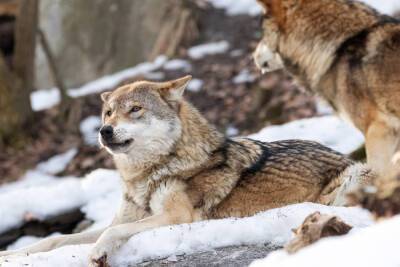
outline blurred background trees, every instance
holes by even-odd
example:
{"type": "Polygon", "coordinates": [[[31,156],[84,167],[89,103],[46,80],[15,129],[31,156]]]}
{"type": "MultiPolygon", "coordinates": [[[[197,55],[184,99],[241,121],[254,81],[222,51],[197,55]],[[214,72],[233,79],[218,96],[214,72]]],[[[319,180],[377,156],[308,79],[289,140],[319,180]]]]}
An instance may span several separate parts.
{"type": "Polygon", "coordinates": [[[97,93],[74,95],[74,90],[88,84],[92,90],[99,85],[91,82],[103,78],[102,90],[113,90],[116,86],[141,79],[159,80],[172,79],[189,74],[194,76],[196,85],[185,95],[218,129],[230,135],[244,135],[253,133],[270,124],[280,124],[302,118],[313,116],[317,113],[314,99],[293,86],[288,76],[280,72],[264,76],[255,68],[251,55],[260,37],[259,14],[250,14],[246,11],[232,16],[225,10],[216,8],[207,0],[25,0],[0,0],[0,177],[0,181],[16,179],[39,162],[72,148],[78,148],[78,153],[63,174],[81,175],[99,167],[114,168],[111,158],[96,147],[96,132],[91,133],[92,146],[87,144],[80,128],[86,119],[98,122],[102,104],[97,93]],[[137,73],[131,77],[127,76],[117,84],[108,85],[108,75],[128,70],[138,64],[146,67],[161,54],[169,59],[168,64],[163,64],[150,71],[137,73]],[[192,57],[188,51],[196,45],[222,43],[227,45],[226,50],[196,58],[192,57]],[[30,100],[36,95],[46,107],[35,107],[36,101],[30,100]]]}

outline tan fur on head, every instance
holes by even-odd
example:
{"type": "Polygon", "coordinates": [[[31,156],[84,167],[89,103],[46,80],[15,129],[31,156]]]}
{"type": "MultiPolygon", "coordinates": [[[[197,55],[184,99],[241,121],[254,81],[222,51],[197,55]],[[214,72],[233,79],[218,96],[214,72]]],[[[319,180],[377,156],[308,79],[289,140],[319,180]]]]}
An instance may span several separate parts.
{"type": "Polygon", "coordinates": [[[129,157],[131,162],[145,162],[156,160],[158,156],[168,154],[170,150],[179,139],[181,135],[181,122],[176,108],[183,99],[183,94],[186,87],[192,76],[186,76],[179,79],[160,83],[158,82],[142,81],[136,82],[121,87],[112,92],[105,92],[101,96],[104,103],[103,114],[103,123],[105,127],[111,127],[113,130],[113,137],[109,140],[105,140],[103,136],[99,136],[100,143],[111,153],[120,157],[129,157]],[[152,155],[151,159],[144,155],[152,155]]]}

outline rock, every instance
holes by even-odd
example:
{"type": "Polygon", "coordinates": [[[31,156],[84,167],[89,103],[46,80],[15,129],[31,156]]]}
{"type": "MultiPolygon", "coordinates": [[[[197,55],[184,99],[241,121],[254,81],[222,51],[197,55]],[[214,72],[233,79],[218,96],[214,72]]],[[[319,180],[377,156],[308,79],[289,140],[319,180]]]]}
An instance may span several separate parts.
{"type": "MultiPolygon", "coordinates": [[[[169,30],[164,28],[166,16],[170,23],[176,19],[184,8],[181,0],[122,0],[118,1],[100,0],[93,1],[71,0],[40,0],[40,27],[47,37],[57,66],[67,88],[72,88],[105,75],[113,73],[151,59],[155,46],[160,46],[162,41],[164,46],[171,45],[166,42],[179,42],[180,40],[159,39],[160,34],[173,35],[176,31],[176,27],[169,30]]],[[[41,88],[50,88],[54,86],[49,70],[46,58],[41,47],[37,44],[36,59],[36,87],[41,88]]],[[[186,17],[192,18],[190,11],[186,10],[186,17]]],[[[190,20],[186,20],[181,23],[186,23],[190,20]]]]}
{"type": "Polygon", "coordinates": [[[195,267],[221,266],[238,267],[247,266],[254,260],[266,257],[271,251],[278,249],[277,247],[265,246],[257,246],[235,246],[216,249],[217,250],[187,255],[183,255],[164,259],[141,263],[134,266],[145,267],[157,267],[161,266],[176,267],[188,267],[197,266],[195,267]]]}

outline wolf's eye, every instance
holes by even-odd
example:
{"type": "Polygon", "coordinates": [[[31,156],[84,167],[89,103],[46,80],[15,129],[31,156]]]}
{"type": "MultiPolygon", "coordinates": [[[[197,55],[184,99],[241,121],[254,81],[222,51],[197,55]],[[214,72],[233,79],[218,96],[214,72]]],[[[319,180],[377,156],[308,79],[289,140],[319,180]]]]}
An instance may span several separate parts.
{"type": "Polygon", "coordinates": [[[141,110],[143,108],[139,106],[133,106],[130,111],[131,112],[137,112],[141,110]]]}
{"type": "Polygon", "coordinates": [[[106,116],[108,116],[108,117],[112,115],[112,111],[110,110],[109,109],[106,113],[105,112],[106,116]]]}

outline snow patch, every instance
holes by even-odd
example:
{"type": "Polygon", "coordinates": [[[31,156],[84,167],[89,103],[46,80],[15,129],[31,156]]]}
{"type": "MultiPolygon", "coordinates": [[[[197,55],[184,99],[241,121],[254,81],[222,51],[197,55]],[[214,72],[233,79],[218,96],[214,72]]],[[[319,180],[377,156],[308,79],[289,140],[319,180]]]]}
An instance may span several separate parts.
{"type": "Polygon", "coordinates": [[[216,8],[225,9],[227,14],[230,15],[246,15],[255,16],[260,15],[263,11],[262,12],[262,7],[258,4],[256,0],[207,0],[216,8]]]}
{"type": "Polygon", "coordinates": [[[99,145],[98,144],[98,132],[102,124],[102,121],[100,116],[90,116],[81,121],[80,126],[80,131],[86,144],[93,146],[99,145]]]}
{"type": "Polygon", "coordinates": [[[218,42],[215,42],[203,44],[192,47],[188,49],[188,54],[190,58],[195,59],[200,59],[206,56],[211,55],[221,54],[227,52],[230,46],[228,42],[226,41],[222,41],[218,42]]]}
{"type": "MultiPolygon", "coordinates": [[[[257,0],[206,0],[209,2],[216,8],[224,9],[228,15],[245,15],[256,16],[262,14],[263,10],[260,4],[257,3],[257,0]]],[[[390,15],[393,15],[395,12],[400,11],[400,2],[397,0],[356,0],[362,2],[363,2],[373,7],[382,13],[390,15]]]]}
{"type": "Polygon", "coordinates": [[[249,136],[250,138],[267,142],[291,139],[298,139],[315,141],[320,143],[342,153],[347,154],[352,152],[360,147],[364,141],[364,137],[358,130],[335,116],[326,116],[322,117],[318,117],[300,120],[277,126],[270,126],[265,128],[258,133],[249,136]]]}
{"type": "Polygon", "coordinates": [[[255,76],[251,74],[249,70],[247,69],[243,69],[245,70],[240,71],[240,73],[232,79],[235,84],[238,84],[252,82],[255,80],[255,76]]]}
{"type": "Polygon", "coordinates": [[[400,1],[396,0],[383,0],[385,1],[379,0],[357,0],[363,2],[373,7],[379,11],[380,12],[385,14],[392,15],[396,12],[400,11],[400,1]]]}
{"type": "MultiPolygon", "coordinates": [[[[152,62],[147,62],[136,65],[135,67],[129,68],[113,74],[105,76],[96,80],[90,82],[78,88],[73,88],[68,90],[68,95],[75,98],[96,93],[100,93],[104,91],[113,89],[125,80],[146,74],[151,75],[151,73],[160,68],[167,62],[167,56],[159,56],[152,62]]],[[[40,90],[32,92],[30,97],[33,110],[38,111],[50,108],[56,105],[60,102],[60,94],[58,88],[53,88],[48,90],[40,90]]]]}
{"type": "Polygon", "coordinates": [[[167,70],[184,70],[185,72],[189,72],[192,68],[191,64],[188,61],[180,59],[174,59],[172,60],[171,60],[166,63],[165,62],[164,69],[167,70]]]}
{"type": "Polygon", "coordinates": [[[187,87],[187,91],[188,90],[192,92],[199,92],[201,89],[204,83],[202,80],[198,79],[192,79],[189,83],[187,87]]]}
{"type": "Polygon", "coordinates": [[[60,103],[61,99],[60,91],[56,88],[52,88],[50,89],[44,89],[32,92],[30,95],[30,100],[33,111],[39,111],[43,110],[48,109],[60,103]]]}
{"type": "Polygon", "coordinates": [[[69,163],[76,155],[78,151],[76,148],[73,148],[64,153],[54,156],[46,161],[38,164],[37,166],[37,170],[41,171],[43,173],[50,174],[54,174],[52,175],[62,172],[66,168],[69,163]]]}
{"type": "Polygon", "coordinates": [[[370,227],[351,232],[347,235],[338,237],[325,238],[312,245],[301,250],[297,254],[290,255],[283,251],[272,252],[266,259],[254,261],[250,266],[255,267],[318,267],[356,266],[371,267],[381,266],[390,267],[396,267],[400,266],[400,259],[398,252],[400,245],[400,215],[393,218],[379,223],[370,227]]]}
{"type": "MultiPolygon", "coordinates": [[[[108,221],[112,220],[113,215],[118,207],[121,190],[119,174],[115,171],[99,169],[91,173],[82,179],[72,177],[59,179],[54,178],[50,184],[43,184],[23,186],[23,180],[12,190],[5,191],[0,196],[0,219],[0,233],[22,225],[27,217],[32,218],[43,219],[60,214],[66,211],[82,207],[82,210],[87,213],[87,218],[100,218],[108,221]],[[93,211],[93,205],[99,206],[103,201],[108,201],[107,209],[97,210],[93,211]]],[[[100,222],[99,224],[105,224],[100,222]]]]}

